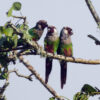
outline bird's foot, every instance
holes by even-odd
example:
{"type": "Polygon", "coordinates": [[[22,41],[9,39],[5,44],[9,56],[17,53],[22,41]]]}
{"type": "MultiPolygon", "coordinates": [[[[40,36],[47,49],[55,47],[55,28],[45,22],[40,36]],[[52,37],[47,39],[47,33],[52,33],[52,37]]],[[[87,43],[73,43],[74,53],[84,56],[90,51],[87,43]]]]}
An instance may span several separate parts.
{"type": "Polygon", "coordinates": [[[72,57],[73,61],[75,61],[75,59],[76,58],[72,57]]]}

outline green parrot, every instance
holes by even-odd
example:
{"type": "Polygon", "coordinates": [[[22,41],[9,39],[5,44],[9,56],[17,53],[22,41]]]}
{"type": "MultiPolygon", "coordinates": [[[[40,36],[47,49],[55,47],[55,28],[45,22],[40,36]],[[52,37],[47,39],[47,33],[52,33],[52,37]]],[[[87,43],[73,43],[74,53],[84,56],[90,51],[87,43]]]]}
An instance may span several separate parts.
{"type": "MultiPolygon", "coordinates": [[[[72,29],[68,27],[63,27],[62,31],[61,29],[59,40],[60,40],[59,45],[57,52],[57,54],[63,55],[69,57],[71,57],[73,55],[73,51],[71,39],[71,35],[73,34],[72,29]]],[[[63,85],[66,84],[66,80],[67,68],[67,62],[62,60],[60,61],[61,71],[61,87],[63,90],[63,85]]]]}
{"type": "Polygon", "coordinates": [[[32,40],[37,41],[40,39],[43,33],[45,28],[48,26],[47,21],[43,20],[41,20],[37,22],[35,27],[32,28],[28,30],[29,34],[32,36],[32,40]]]}
{"type": "MultiPolygon", "coordinates": [[[[51,53],[55,54],[58,48],[59,42],[59,38],[58,33],[55,27],[56,26],[48,26],[47,31],[48,29],[46,36],[44,40],[44,47],[45,51],[51,53]]],[[[45,74],[45,83],[47,84],[49,77],[50,74],[52,69],[52,63],[53,59],[48,57],[46,59],[45,65],[46,69],[45,74]]]]}

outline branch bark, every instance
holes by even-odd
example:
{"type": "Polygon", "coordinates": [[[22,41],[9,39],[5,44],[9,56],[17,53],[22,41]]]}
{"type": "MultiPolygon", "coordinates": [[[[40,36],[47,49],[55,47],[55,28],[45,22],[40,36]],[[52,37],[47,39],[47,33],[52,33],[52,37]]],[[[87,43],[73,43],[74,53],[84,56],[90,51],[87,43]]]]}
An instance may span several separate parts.
{"type": "MultiPolygon", "coordinates": [[[[100,60],[89,60],[78,58],[68,57],[61,55],[54,54],[50,53],[48,53],[45,51],[44,51],[42,47],[39,47],[39,45],[37,45],[34,41],[32,45],[32,41],[31,44],[34,48],[35,46],[37,50],[38,50],[37,55],[39,55],[43,57],[50,57],[54,59],[67,61],[68,62],[76,63],[87,64],[93,64],[91,65],[96,64],[100,64],[100,60]]],[[[18,55],[25,55],[24,52],[21,54],[18,55]]],[[[32,55],[32,51],[30,54],[32,55]]]]}
{"type": "Polygon", "coordinates": [[[11,70],[7,73],[9,74],[13,72],[19,77],[20,77],[30,80],[28,81],[32,81],[32,76],[31,78],[32,74],[28,76],[23,75],[18,73],[18,70],[14,69],[15,70],[11,70]]]}
{"type": "Polygon", "coordinates": [[[0,87],[0,96],[3,95],[3,94],[5,90],[9,84],[8,82],[4,82],[6,83],[2,86],[4,87],[0,87]]]}
{"type": "Polygon", "coordinates": [[[100,41],[95,37],[94,36],[89,34],[88,37],[95,41],[96,46],[97,45],[100,45],[100,41]]]}
{"type": "Polygon", "coordinates": [[[16,54],[20,61],[21,62],[22,62],[29,71],[37,78],[40,82],[52,95],[59,100],[63,100],[62,99],[56,92],[56,91],[47,84],[45,84],[45,82],[36,71],[33,66],[28,63],[28,61],[26,61],[23,57],[16,54]]]}
{"type": "Polygon", "coordinates": [[[99,16],[96,11],[93,5],[92,6],[92,2],[89,0],[85,0],[88,7],[94,19],[98,25],[100,24],[100,20],[99,16]]]}
{"type": "Polygon", "coordinates": [[[24,24],[26,24],[26,16],[11,16],[14,18],[23,19],[24,20],[24,24]]]}

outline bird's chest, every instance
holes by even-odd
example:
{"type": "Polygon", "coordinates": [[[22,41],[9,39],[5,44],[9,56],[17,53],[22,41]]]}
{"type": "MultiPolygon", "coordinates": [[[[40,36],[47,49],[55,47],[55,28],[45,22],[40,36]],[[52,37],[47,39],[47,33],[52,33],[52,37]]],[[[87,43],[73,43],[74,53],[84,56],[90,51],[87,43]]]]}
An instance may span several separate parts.
{"type": "Polygon", "coordinates": [[[57,40],[58,37],[56,36],[48,36],[48,41],[53,41],[57,40]]]}
{"type": "Polygon", "coordinates": [[[67,49],[64,49],[64,55],[67,56],[72,56],[72,52],[71,48],[67,49]]]}
{"type": "Polygon", "coordinates": [[[52,53],[54,53],[54,48],[52,44],[47,44],[46,47],[46,51],[52,53]]]}
{"type": "Polygon", "coordinates": [[[61,39],[61,43],[63,44],[67,44],[66,45],[71,43],[71,39],[69,38],[65,39],[61,39]]]}
{"type": "Polygon", "coordinates": [[[37,32],[36,32],[39,37],[41,37],[43,33],[43,31],[41,30],[37,30],[37,32]]]}

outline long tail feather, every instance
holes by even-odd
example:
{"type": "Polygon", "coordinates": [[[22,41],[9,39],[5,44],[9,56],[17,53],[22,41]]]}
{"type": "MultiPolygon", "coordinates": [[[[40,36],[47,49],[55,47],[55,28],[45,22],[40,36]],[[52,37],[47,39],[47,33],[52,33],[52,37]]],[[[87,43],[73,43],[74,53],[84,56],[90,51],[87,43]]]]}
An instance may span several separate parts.
{"type": "Polygon", "coordinates": [[[49,76],[51,72],[52,68],[52,59],[50,58],[46,58],[46,62],[45,67],[46,65],[45,77],[45,82],[47,85],[49,77],[49,76]]]}
{"type": "Polygon", "coordinates": [[[66,85],[66,81],[67,69],[67,62],[63,61],[60,62],[61,70],[61,88],[62,90],[65,83],[66,85]]]}

